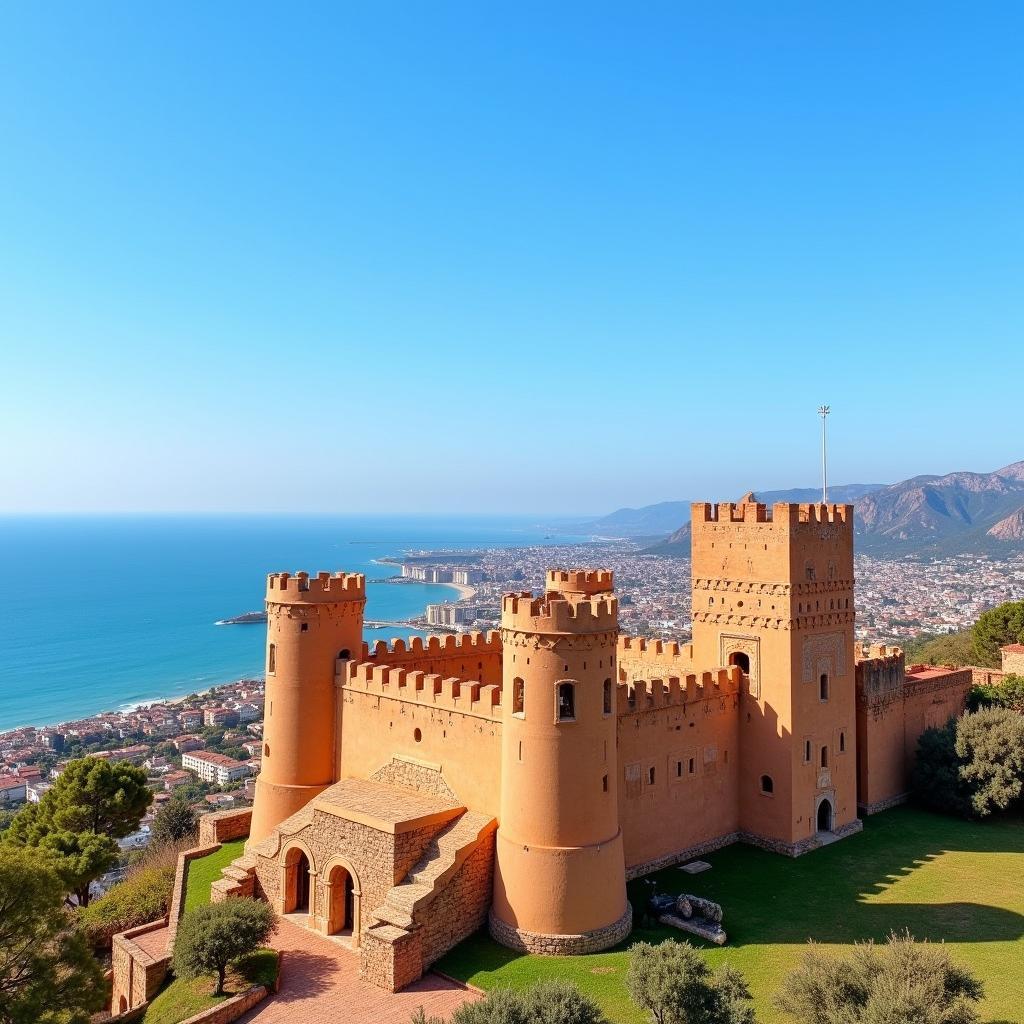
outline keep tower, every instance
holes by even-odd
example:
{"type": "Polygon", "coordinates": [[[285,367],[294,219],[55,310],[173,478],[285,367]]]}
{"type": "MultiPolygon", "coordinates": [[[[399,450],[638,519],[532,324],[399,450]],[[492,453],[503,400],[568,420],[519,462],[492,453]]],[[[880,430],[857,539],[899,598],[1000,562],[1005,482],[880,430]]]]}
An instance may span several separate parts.
{"type": "Polygon", "coordinates": [[[856,817],[856,727],[854,637],[853,505],[776,503],[770,511],[750,493],[738,503],[692,505],[692,593],[694,658],[701,664],[740,665],[747,674],[740,705],[740,748],[739,825],[747,837],[780,852],[795,854],[831,834],[845,834],[861,827],[856,817]]]}
{"type": "Polygon", "coordinates": [[[256,787],[250,841],[256,843],[325,788],[337,780],[339,723],[335,679],[337,659],[360,656],[365,605],[365,578],[362,574],[320,573],[314,577],[305,572],[269,574],[265,599],[268,618],[263,757],[256,787]]]}
{"type": "Polygon", "coordinates": [[[503,707],[500,821],[496,842],[495,883],[489,930],[494,938],[513,949],[566,954],[591,952],[610,947],[622,939],[631,929],[631,907],[626,898],[623,845],[618,816],[616,750],[615,661],[618,627],[611,571],[553,570],[548,573],[544,597],[535,598],[529,592],[504,597],[501,622],[503,652],[503,707]]]}

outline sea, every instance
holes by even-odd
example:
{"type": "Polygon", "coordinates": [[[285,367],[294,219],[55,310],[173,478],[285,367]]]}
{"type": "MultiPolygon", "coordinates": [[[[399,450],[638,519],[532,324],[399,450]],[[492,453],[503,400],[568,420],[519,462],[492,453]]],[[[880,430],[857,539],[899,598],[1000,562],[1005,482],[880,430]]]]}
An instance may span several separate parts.
{"type": "MultiPolygon", "coordinates": [[[[398,566],[374,561],[424,549],[472,549],[577,543],[587,538],[558,533],[529,519],[478,517],[289,517],[256,515],[243,517],[0,517],[0,729],[55,723],[199,691],[224,682],[264,674],[265,625],[217,626],[216,621],[263,607],[266,573],[274,571],[344,571],[365,573],[368,581],[399,574],[398,566]]],[[[366,618],[394,621],[421,614],[428,603],[457,598],[455,589],[444,585],[368,583],[366,618]]],[[[412,633],[411,629],[366,630],[368,640],[412,633]]]]}

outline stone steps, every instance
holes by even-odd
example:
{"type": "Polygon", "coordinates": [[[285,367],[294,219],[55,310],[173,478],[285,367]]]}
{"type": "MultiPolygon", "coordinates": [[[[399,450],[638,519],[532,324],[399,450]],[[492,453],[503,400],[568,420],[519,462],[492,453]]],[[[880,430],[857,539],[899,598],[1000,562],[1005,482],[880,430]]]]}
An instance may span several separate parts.
{"type": "Polygon", "coordinates": [[[479,842],[481,837],[493,823],[493,819],[477,812],[465,812],[447,825],[428,843],[423,855],[408,873],[403,881],[389,890],[384,904],[372,913],[376,919],[399,927],[410,928],[415,924],[416,912],[431,902],[441,891],[479,842]]]}

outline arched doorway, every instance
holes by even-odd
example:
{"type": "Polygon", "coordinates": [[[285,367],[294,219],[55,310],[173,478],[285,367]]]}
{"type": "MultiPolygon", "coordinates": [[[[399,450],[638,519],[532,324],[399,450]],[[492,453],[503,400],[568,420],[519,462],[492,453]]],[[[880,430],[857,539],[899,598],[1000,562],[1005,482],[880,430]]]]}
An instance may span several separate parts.
{"type": "Polygon", "coordinates": [[[283,913],[308,912],[310,892],[310,865],[308,857],[301,848],[294,847],[287,852],[285,864],[285,884],[283,913]]]}
{"type": "Polygon", "coordinates": [[[118,1013],[126,1013],[129,1008],[128,1004],[128,1000],[126,996],[122,994],[120,997],[119,1004],[118,1013]]]}
{"type": "Polygon", "coordinates": [[[351,935],[353,930],[355,914],[355,890],[354,881],[349,871],[343,865],[336,865],[331,871],[327,881],[329,894],[327,934],[351,935]]]}
{"type": "Polygon", "coordinates": [[[817,816],[817,830],[820,832],[828,832],[832,831],[833,825],[833,808],[830,800],[827,798],[822,800],[818,807],[817,816]]]}

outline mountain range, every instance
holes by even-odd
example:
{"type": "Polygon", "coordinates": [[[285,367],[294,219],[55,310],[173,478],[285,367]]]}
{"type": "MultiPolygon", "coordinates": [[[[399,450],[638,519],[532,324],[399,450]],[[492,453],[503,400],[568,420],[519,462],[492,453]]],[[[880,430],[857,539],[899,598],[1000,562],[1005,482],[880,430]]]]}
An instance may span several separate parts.
{"type": "MultiPolygon", "coordinates": [[[[857,484],[829,487],[829,502],[854,503],[856,550],[884,558],[908,555],[931,556],[976,552],[996,553],[1024,549],[1024,460],[988,473],[966,472],[917,476],[891,485],[857,484]]],[[[636,509],[625,508],[585,525],[586,531],[597,535],[638,538],[662,536],[645,551],[676,557],[690,556],[689,502],[673,501],[636,509]]],[[[820,500],[820,491],[812,487],[758,492],[758,500],[770,505],[775,502],[811,502],[820,500]]]]}

